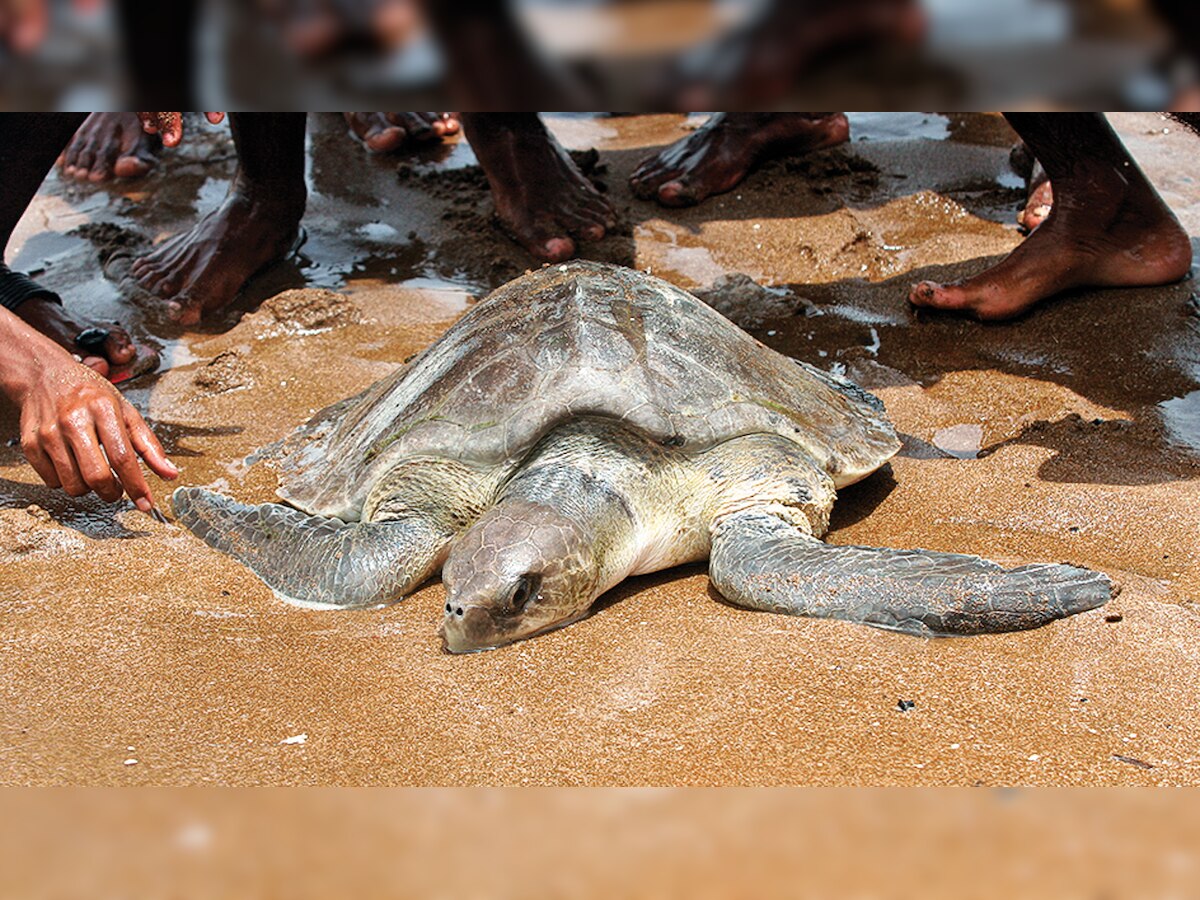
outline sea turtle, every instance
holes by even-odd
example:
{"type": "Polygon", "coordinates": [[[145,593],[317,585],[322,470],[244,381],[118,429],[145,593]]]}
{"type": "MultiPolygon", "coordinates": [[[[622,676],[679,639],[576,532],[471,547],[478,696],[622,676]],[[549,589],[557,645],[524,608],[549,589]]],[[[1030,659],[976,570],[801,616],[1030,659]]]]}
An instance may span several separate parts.
{"type": "Polygon", "coordinates": [[[901,447],[879,400],[850,382],[767,348],[691,295],[665,281],[622,267],[578,261],[536,270],[497,289],[410,363],[361,394],[321,412],[280,446],[281,496],[288,504],[245,505],[201,488],[181,487],[172,498],[179,519],[209,544],[248,565],[284,600],[309,607],[371,607],[399,600],[441,569],[447,593],[441,635],[451,653],[490,649],[569,624],[584,616],[598,597],[628,576],[708,558],[711,583],[732,604],[784,613],[839,618],[928,637],[1030,628],[1107,602],[1112,585],[1105,575],[1066,565],[1036,564],[1008,570],[973,555],[829,545],[821,542],[837,490],[874,472],[901,447]]]}

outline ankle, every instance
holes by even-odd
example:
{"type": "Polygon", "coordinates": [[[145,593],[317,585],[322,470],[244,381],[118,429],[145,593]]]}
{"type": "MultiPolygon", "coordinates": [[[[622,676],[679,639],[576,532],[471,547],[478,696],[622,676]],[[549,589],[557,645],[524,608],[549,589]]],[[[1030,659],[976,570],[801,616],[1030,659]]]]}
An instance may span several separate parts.
{"type": "Polygon", "coordinates": [[[280,224],[289,223],[298,224],[304,213],[307,201],[307,190],[302,179],[284,186],[277,184],[259,184],[240,177],[232,185],[229,196],[229,202],[240,207],[251,217],[278,221],[280,224]]]}
{"type": "Polygon", "coordinates": [[[61,303],[56,302],[45,296],[36,296],[23,301],[13,312],[27,324],[40,330],[48,324],[57,322],[63,318],[61,303]]]}

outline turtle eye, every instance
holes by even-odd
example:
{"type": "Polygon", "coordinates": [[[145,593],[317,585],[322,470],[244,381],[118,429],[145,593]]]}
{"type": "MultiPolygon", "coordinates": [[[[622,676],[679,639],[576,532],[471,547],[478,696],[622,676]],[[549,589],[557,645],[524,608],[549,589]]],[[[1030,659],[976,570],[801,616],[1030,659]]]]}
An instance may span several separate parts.
{"type": "Polygon", "coordinates": [[[511,609],[516,613],[520,613],[528,609],[536,600],[541,584],[541,576],[533,574],[526,574],[519,579],[510,600],[511,609]]]}

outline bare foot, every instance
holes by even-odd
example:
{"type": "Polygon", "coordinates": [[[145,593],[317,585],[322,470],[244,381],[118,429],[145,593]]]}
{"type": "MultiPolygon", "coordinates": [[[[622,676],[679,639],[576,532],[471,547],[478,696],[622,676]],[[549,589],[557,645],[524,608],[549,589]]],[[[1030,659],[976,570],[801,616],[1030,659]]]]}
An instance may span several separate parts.
{"type": "Polygon", "coordinates": [[[15,309],[15,314],[26,323],[71,353],[78,356],[82,362],[106,378],[115,370],[129,365],[136,357],[136,349],[128,334],[118,325],[99,326],[94,323],[78,321],[69,315],[61,305],[38,295],[24,301],[15,309]],[[77,342],[78,337],[84,337],[84,343],[77,342]],[[88,340],[89,332],[96,340],[88,340]]]}
{"type": "Polygon", "coordinates": [[[130,112],[104,112],[91,114],[75,134],[57,161],[64,176],[80,181],[101,182],[115,178],[131,178],[145,175],[156,166],[162,143],[158,136],[145,133],[137,114],[130,112]]]}
{"type": "Polygon", "coordinates": [[[344,112],[344,117],[353,134],[372,152],[383,153],[406,151],[437,142],[450,135],[456,134],[461,126],[455,113],[421,112],[344,112]]]}
{"type": "Polygon", "coordinates": [[[1028,183],[1028,192],[1026,204],[1018,214],[1017,219],[1018,224],[1026,233],[1030,233],[1039,227],[1048,217],[1053,207],[1053,189],[1048,177],[1041,165],[1036,163],[1028,183]]]}
{"type": "Polygon", "coordinates": [[[285,257],[295,243],[304,206],[303,193],[299,198],[276,195],[262,200],[247,192],[234,190],[220,207],[202,218],[191,230],[169,239],[149,253],[133,262],[130,273],[141,288],[163,301],[168,315],[185,325],[196,324],[204,313],[224,306],[235,299],[247,282],[262,268],[285,257]]]}
{"type": "Polygon", "coordinates": [[[1018,212],[1017,221],[1022,233],[1028,234],[1033,231],[1045,220],[1053,206],[1053,193],[1048,174],[1029,148],[1022,142],[1013,147],[1010,153],[1010,167],[1026,182],[1027,196],[1025,206],[1018,212]]]}
{"type": "Polygon", "coordinates": [[[1191,245],[1186,232],[1139,171],[1127,182],[1115,176],[1103,185],[1092,179],[1083,193],[1060,191],[1056,203],[1038,229],[1001,262],[977,276],[947,286],[927,281],[913,286],[908,299],[916,306],[969,312],[982,319],[1004,319],[1017,316],[1042,300],[1067,290],[1091,287],[1126,287],[1168,284],[1186,276],[1192,261],[1191,245]]]}
{"type": "Polygon", "coordinates": [[[599,241],[616,223],[616,215],[610,204],[580,171],[563,148],[545,128],[535,114],[494,115],[490,114],[463,114],[463,128],[489,181],[497,215],[503,227],[514,239],[541,261],[558,262],[576,255],[576,240],[599,241]]]}
{"type": "Polygon", "coordinates": [[[664,206],[679,207],[695,205],[712,195],[728,191],[741,182],[758,164],[767,159],[799,154],[844,143],[849,138],[849,123],[842,113],[716,113],[698,130],[643,161],[631,176],[631,188],[640,199],[655,199],[664,206]]]}

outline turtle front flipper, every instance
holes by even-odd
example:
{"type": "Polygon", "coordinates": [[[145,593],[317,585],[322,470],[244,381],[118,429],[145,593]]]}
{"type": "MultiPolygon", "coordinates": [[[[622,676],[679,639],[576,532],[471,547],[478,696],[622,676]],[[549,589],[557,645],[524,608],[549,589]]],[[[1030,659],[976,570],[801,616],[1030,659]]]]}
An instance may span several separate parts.
{"type": "Polygon", "coordinates": [[[207,544],[234,557],[256,573],[282,600],[305,607],[353,608],[377,606],[398,600],[432,575],[442,563],[452,535],[427,520],[413,517],[392,521],[347,524],[339,519],[307,515],[291,507],[271,503],[251,506],[201,488],[179,488],[171,497],[176,517],[207,544]]]}
{"type": "Polygon", "coordinates": [[[900,550],[824,544],[767,512],[750,511],[724,519],[714,530],[709,576],[717,590],[730,602],[746,607],[788,614],[841,619],[921,636],[947,636],[1025,630],[1105,604],[1115,592],[1112,581],[1101,573],[1067,565],[1037,564],[1007,569],[976,556],[919,550],[900,550]]]}

